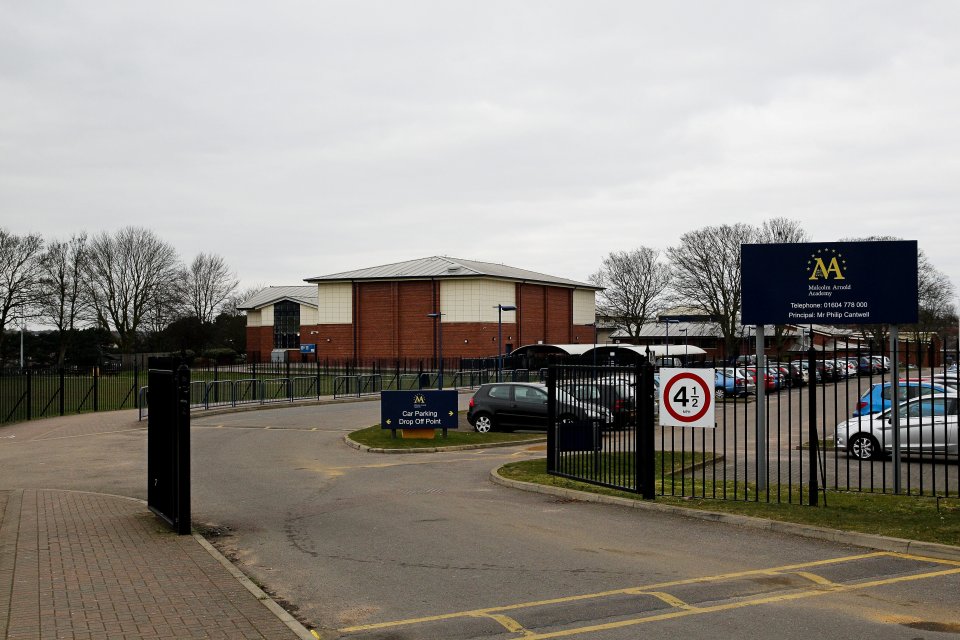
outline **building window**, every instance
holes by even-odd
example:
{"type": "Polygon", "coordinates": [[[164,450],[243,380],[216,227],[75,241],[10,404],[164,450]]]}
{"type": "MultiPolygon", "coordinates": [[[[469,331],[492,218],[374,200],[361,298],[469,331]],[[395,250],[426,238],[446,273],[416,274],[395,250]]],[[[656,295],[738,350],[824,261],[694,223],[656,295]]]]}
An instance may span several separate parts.
{"type": "Polygon", "coordinates": [[[274,304],[274,349],[294,349],[299,348],[300,304],[290,301],[284,301],[274,304]]]}

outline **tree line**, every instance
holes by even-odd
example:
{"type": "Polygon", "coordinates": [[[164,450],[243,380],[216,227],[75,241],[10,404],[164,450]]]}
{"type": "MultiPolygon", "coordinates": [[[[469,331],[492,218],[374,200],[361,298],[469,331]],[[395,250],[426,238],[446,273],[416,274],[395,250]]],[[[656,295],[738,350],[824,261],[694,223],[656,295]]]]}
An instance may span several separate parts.
{"type": "MultiPolygon", "coordinates": [[[[589,280],[604,289],[598,296],[598,312],[631,338],[637,337],[643,325],[655,321],[670,308],[685,308],[693,314],[710,317],[718,326],[727,354],[735,354],[743,336],[740,314],[742,297],[741,282],[741,244],[810,242],[810,235],[799,222],[784,218],[772,218],[759,225],[739,224],[710,226],[683,234],[678,244],[664,250],[643,246],[633,250],[611,252],[603,261],[600,268],[589,280]]],[[[945,328],[956,326],[955,289],[948,277],[933,266],[921,248],[918,257],[919,324],[905,329],[913,332],[916,339],[922,341],[932,333],[946,334],[945,328]]],[[[854,326],[876,344],[884,343],[886,327],[878,325],[854,326]]],[[[841,242],[898,240],[889,236],[875,236],[863,238],[843,238],[841,242]]],[[[775,327],[775,337],[783,335],[784,327],[775,327]]]]}
{"type": "Polygon", "coordinates": [[[233,347],[243,351],[243,318],[236,311],[238,278],[220,255],[200,252],[189,263],[183,262],[174,247],[146,228],[130,226],[111,233],[105,232],[90,236],[83,232],[66,239],[45,239],[39,234],[16,235],[0,227],[0,363],[5,361],[5,339],[7,331],[29,322],[53,328],[57,366],[62,366],[78,336],[92,331],[124,354],[140,350],[167,350],[199,347],[241,341],[233,347]]]}

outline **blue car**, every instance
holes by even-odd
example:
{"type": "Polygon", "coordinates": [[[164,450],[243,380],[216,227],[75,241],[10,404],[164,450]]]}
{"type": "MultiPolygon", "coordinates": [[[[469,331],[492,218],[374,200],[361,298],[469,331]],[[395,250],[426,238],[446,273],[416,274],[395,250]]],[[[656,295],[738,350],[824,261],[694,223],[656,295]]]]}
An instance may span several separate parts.
{"type": "Polygon", "coordinates": [[[747,378],[742,375],[739,376],[732,370],[715,369],[715,399],[721,401],[728,397],[737,397],[747,395],[750,391],[752,386],[755,391],[755,386],[751,384],[747,378]]]}
{"type": "MultiPolygon", "coordinates": [[[[860,397],[856,410],[852,413],[854,417],[867,415],[884,411],[892,406],[893,385],[890,381],[885,383],[876,383],[860,397]]],[[[945,391],[946,387],[936,383],[921,381],[911,381],[901,380],[898,386],[899,402],[917,397],[945,391]]]]}

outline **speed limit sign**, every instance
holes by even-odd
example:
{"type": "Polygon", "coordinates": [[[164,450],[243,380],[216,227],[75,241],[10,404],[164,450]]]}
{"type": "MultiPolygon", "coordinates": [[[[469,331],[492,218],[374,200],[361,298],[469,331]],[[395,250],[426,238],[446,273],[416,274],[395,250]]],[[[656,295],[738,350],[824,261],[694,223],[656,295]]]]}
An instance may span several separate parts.
{"type": "Polygon", "coordinates": [[[660,372],[660,394],[659,401],[661,426],[672,426],[710,428],[715,428],[715,419],[713,401],[715,378],[714,369],[692,369],[662,368],[660,372]]]}

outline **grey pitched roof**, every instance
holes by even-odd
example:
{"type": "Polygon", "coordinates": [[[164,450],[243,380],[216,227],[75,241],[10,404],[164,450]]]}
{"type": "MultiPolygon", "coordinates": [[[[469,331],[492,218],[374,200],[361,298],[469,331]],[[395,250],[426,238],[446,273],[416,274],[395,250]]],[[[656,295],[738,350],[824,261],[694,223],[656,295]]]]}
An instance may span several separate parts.
{"type": "Polygon", "coordinates": [[[238,310],[250,310],[260,308],[284,300],[289,300],[308,305],[317,306],[318,302],[318,293],[315,285],[302,285],[298,286],[273,286],[265,288],[240,304],[236,305],[238,310]]]}
{"type": "Polygon", "coordinates": [[[336,281],[420,279],[441,278],[490,277],[503,279],[599,290],[600,288],[591,284],[549,275],[505,265],[439,256],[425,258],[314,277],[304,279],[308,282],[336,281]]]}

